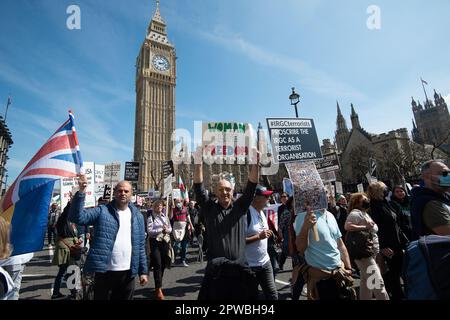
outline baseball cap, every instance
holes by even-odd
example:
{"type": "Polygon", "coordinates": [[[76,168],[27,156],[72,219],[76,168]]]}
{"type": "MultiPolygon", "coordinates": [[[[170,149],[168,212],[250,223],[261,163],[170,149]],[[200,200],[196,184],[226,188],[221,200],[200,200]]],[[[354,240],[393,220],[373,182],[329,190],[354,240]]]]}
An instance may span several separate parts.
{"type": "Polygon", "coordinates": [[[267,190],[268,189],[264,187],[259,185],[259,186],[256,187],[256,190],[255,195],[260,196],[268,196],[272,195],[273,191],[267,190]]]}

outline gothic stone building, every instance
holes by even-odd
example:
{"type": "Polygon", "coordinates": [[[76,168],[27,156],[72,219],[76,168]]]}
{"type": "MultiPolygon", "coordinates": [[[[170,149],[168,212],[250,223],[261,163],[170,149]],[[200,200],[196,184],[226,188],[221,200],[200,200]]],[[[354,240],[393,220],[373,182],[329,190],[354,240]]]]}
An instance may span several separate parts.
{"type": "Polygon", "coordinates": [[[412,135],[415,142],[422,144],[436,145],[450,154],[450,114],[446,103],[441,94],[438,94],[434,89],[434,101],[427,99],[423,106],[420,101],[416,102],[413,97],[411,103],[415,121],[413,119],[413,128],[412,135]]]}

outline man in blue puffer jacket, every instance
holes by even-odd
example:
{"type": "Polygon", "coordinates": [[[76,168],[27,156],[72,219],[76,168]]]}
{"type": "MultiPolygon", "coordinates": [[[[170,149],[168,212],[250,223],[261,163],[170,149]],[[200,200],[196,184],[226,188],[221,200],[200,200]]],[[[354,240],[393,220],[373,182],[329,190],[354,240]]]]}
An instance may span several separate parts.
{"type": "Polygon", "coordinates": [[[114,199],[111,203],[88,209],[84,209],[85,192],[87,187],[87,180],[85,175],[79,175],[79,190],[73,198],[69,216],[69,220],[78,225],[93,225],[95,232],[95,240],[90,250],[84,267],[86,272],[95,272],[94,289],[94,300],[129,300],[133,298],[135,277],[139,275],[140,284],[145,285],[148,281],[148,269],[145,248],[145,231],[143,214],[130,202],[132,195],[132,185],[126,181],[119,182],[114,189],[114,199]]]}

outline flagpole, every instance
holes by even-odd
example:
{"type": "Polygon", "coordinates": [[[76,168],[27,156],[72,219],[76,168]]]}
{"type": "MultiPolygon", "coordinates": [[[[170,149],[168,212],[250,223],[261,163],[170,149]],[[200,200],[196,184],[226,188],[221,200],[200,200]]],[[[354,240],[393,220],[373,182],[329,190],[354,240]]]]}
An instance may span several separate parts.
{"type": "Polygon", "coordinates": [[[426,99],[427,104],[428,102],[428,98],[425,87],[424,86],[424,81],[421,77],[421,81],[425,95],[426,99]]]}
{"type": "Polygon", "coordinates": [[[7,102],[5,114],[4,119],[5,124],[6,122],[6,121],[8,109],[11,104],[11,96],[9,96],[7,102]]]}

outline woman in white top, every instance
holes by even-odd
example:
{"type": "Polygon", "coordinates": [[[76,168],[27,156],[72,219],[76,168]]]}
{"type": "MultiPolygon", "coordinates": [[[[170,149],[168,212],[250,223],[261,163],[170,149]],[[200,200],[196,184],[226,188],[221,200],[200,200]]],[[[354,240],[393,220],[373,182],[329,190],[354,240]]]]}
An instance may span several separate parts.
{"type": "Polygon", "coordinates": [[[162,290],[162,280],[165,268],[170,266],[169,250],[170,248],[170,233],[173,231],[167,214],[163,209],[163,200],[156,200],[153,205],[153,212],[148,216],[147,223],[147,230],[149,237],[151,257],[151,266],[153,266],[153,270],[155,285],[155,294],[157,300],[163,300],[164,296],[162,290]]]}
{"type": "Polygon", "coordinates": [[[366,258],[358,259],[354,260],[360,271],[360,300],[371,300],[373,295],[375,295],[376,300],[390,300],[386,290],[379,267],[376,262],[376,256],[379,252],[379,246],[377,233],[378,228],[367,212],[370,207],[370,201],[365,193],[356,193],[351,196],[349,206],[349,214],[347,217],[345,224],[345,231],[350,232],[363,231],[367,230],[372,233],[374,250],[375,251],[374,256],[366,258]]]}
{"type": "MultiPolygon", "coordinates": [[[[9,242],[10,225],[4,218],[0,216],[0,259],[5,259],[9,257],[11,253],[11,246],[9,242]]],[[[5,300],[13,289],[14,285],[13,281],[9,274],[0,266],[0,300],[5,300]]]]}

